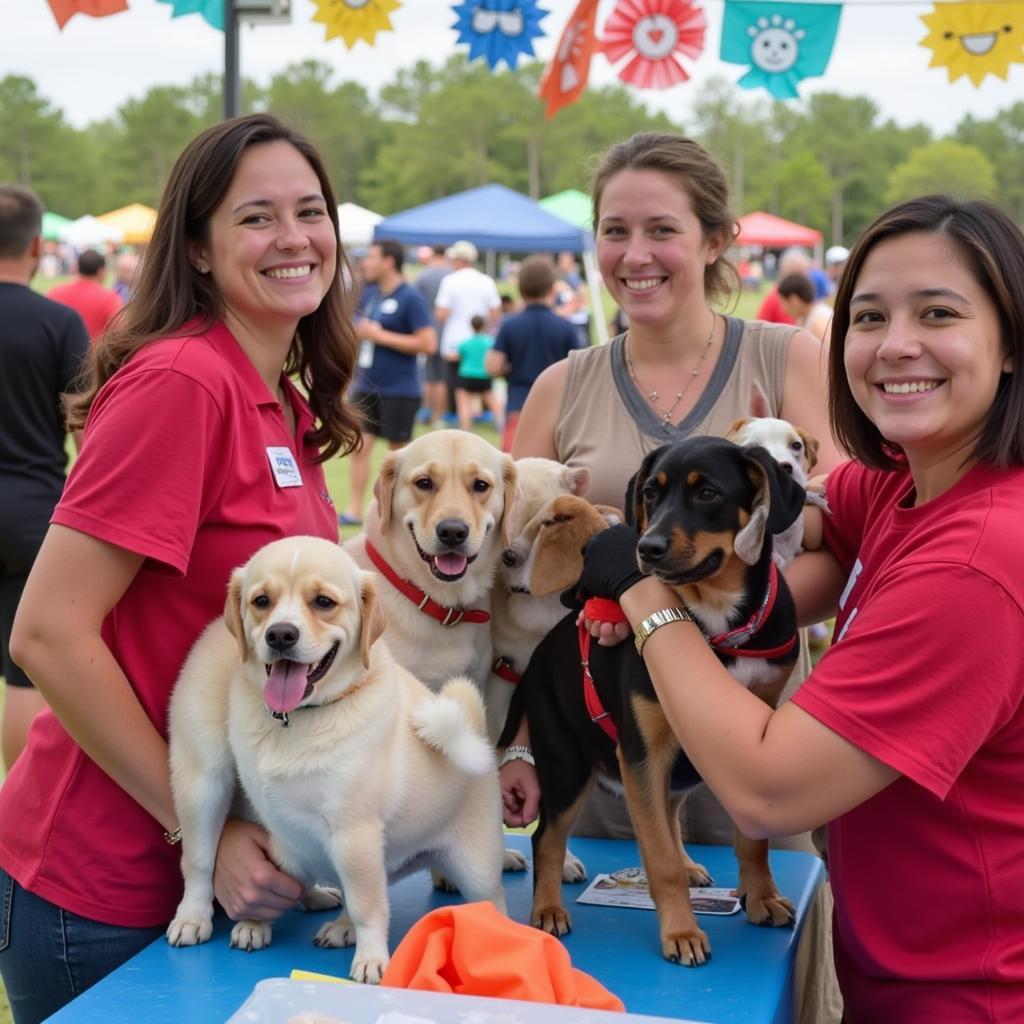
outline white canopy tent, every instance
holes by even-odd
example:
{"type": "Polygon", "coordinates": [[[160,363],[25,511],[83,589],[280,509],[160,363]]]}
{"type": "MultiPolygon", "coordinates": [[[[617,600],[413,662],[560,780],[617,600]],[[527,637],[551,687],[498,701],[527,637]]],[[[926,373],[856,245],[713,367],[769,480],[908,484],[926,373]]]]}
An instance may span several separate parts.
{"type": "Polygon", "coordinates": [[[347,246],[368,247],[373,240],[375,226],[382,220],[383,216],[354,203],[346,202],[338,205],[338,216],[340,228],[340,236],[343,245],[347,246]]]}
{"type": "Polygon", "coordinates": [[[58,233],[60,240],[68,243],[76,249],[81,249],[93,246],[102,247],[108,243],[119,244],[123,241],[123,232],[119,228],[102,222],[92,215],[86,215],[59,228],[58,233]]]}

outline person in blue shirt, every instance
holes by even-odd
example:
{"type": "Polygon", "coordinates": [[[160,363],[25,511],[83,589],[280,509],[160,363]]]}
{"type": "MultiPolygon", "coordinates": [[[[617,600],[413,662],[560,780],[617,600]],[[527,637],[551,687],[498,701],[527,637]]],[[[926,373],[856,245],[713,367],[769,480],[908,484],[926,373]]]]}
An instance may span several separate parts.
{"type": "Polygon", "coordinates": [[[474,396],[478,395],[493,417],[495,425],[500,432],[504,409],[502,398],[492,387],[492,379],[486,368],[486,357],[494,345],[494,338],[485,332],[486,322],[484,316],[474,315],[470,321],[473,334],[458,345],[459,366],[456,380],[455,397],[460,429],[471,430],[474,410],[474,396]]]}
{"type": "Polygon", "coordinates": [[[570,321],[552,311],[556,282],[554,268],[549,257],[538,255],[525,259],[520,270],[518,285],[525,307],[522,312],[506,317],[500,328],[493,348],[484,361],[490,377],[505,376],[508,386],[502,451],[510,451],[521,411],[532,384],[544,369],[567,356],[570,350],[587,346],[570,321]]]}
{"type": "Polygon", "coordinates": [[[350,475],[350,500],[348,509],[338,517],[342,526],[360,525],[373,447],[378,438],[386,440],[393,451],[411,440],[415,417],[420,405],[421,391],[417,362],[418,354],[431,355],[437,351],[437,339],[431,313],[419,292],[406,282],[402,274],[405,250],[394,239],[373,242],[361,266],[365,287],[360,303],[360,315],[355,327],[362,342],[351,399],[359,407],[363,421],[361,447],[349,457],[350,475]]]}

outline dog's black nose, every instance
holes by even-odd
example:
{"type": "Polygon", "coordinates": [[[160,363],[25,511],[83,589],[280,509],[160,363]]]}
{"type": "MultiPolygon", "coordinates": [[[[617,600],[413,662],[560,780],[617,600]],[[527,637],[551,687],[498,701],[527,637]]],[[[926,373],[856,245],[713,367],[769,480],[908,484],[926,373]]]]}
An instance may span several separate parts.
{"type": "Polygon", "coordinates": [[[669,541],[667,537],[656,535],[643,535],[639,541],[637,547],[638,555],[646,562],[656,562],[665,556],[669,548],[669,541]]]}
{"type": "Polygon", "coordinates": [[[464,543],[469,536],[469,527],[464,521],[457,519],[445,519],[438,523],[435,530],[436,535],[441,542],[449,547],[455,547],[464,543]]]}
{"type": "Polygon", "coordinates": [[[782,470],[788,474],[793,476],[794,468],[791,462],[780,462],[779,465],[782,470]]]}
{"type": "Polygon", "coordinates": [[[299,640],[299,631],[297,627],[288,623],[275,623],[268,628],[265,634],[265,639],[268,646],[275,651],[282,652],[294,646],[299,640]]]}
{"type": "Polygon", "coordinates": [[[502,555],[502,560],[505,565],[511,568],[513,568],[519,565],[521,561],[519,554],[514,548],[506,548],[502,555]]]}

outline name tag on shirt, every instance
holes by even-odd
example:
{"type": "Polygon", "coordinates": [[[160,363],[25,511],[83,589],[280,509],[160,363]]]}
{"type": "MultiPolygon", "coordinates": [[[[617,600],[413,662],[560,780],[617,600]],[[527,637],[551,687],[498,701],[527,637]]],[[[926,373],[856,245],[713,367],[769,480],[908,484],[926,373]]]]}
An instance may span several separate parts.
{"type": "Polygon", "coordinates": [[[284,446],[268,446],[266,450],[274,477],[277,484],[281,488],[302,486],[303,483],[298,466],[290,449],[284,446]]]}

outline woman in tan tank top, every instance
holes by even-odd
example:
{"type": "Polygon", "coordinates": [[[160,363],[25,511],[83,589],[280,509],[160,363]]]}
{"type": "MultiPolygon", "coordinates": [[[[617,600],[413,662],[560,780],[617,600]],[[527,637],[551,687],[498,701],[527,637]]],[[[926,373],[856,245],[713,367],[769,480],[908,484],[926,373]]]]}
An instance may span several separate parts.
{"type": "MultiPolygon", "coordinates": [[[[544,371],[532,387],[521,416],[512,451],[515,457],[542,456],[591,470],[590,500],[622,508],[626,484],[650,449],[693,434],[722,435],[736,419],[746,415],[753,383],[767,395],[772,414],[801,426],[821,442],[816,472],[829,472],[840,460],[826,416],[826,359],[819,340],[793,327],[744,322],[715,312],[740,283],[724,254],[736,234],[724,175],[709,154],[695,142],[673,134],[643,133],[611,148],[595,174],[592,190],[598,263],[607,288],[629,318],[629,330],[604,347],[581,350],[544,371]]],[[[685,800],[681,826],[687,842],[731,843],[732,822],[703,785],[685,800]]],[[[803,1020],[837,1021],[835,989],[822,934],[812,941],[801,1016],[803,1020]]],[[[501,772],[506,824],[524,824],[536,817],[540,796],[533,768],[520,759],[505,763],[501,772]]],[[[623,804],[596,790],[575,828],[576,834],[626,837],[633,833],[623,804]]],[[[529,747],[526,723],[513,743],[529,747]]],[[[601,642],[615,642],[612,627],[605,625],[601,642]]],[[[809,849],[807,835],[785,845],[809,849]]],[[[794,676],[793,687],[806,676],[807,660],[794,676]]]]}

